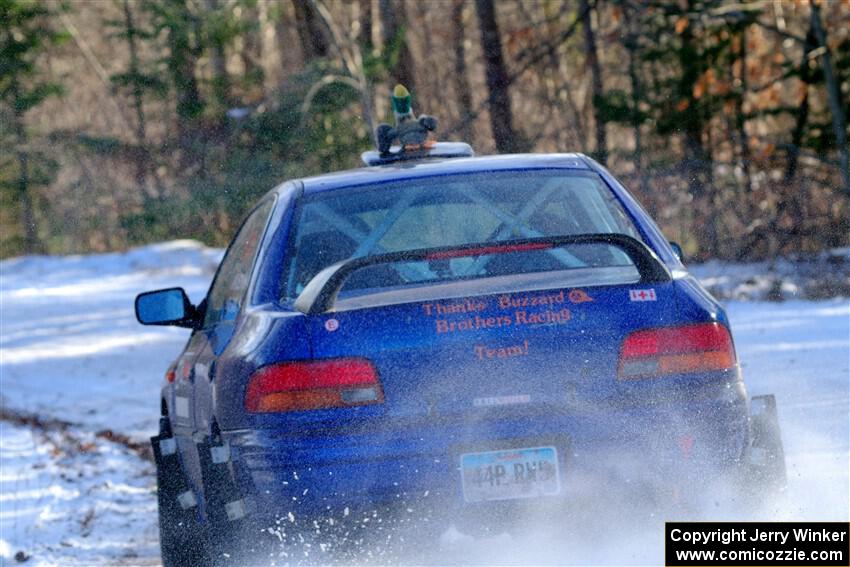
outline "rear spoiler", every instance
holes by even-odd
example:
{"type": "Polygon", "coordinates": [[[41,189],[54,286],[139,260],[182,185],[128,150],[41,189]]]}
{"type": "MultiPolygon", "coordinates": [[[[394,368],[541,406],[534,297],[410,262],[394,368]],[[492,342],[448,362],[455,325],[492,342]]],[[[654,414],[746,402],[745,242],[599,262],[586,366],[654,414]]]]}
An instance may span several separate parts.
{"type": "Polygon", "coordinates": [[[454,246],[427,248],[373,255],[341,261],[322,270],[310,281],[294,302],[294,308],[306,314],[321,314],[331,310],[341,289],[348,277],[355,272],[367,267],[383,264],[435,260],[536,250],[545,250],[571,245],[605,244],[614,246],[624,251],[634,264],[640,276],[639,284],[663,283],[671,280],[670,272],[654,252],[643,243],[625,234],[584,234],[564,236],[550,236],[454,246]]]}

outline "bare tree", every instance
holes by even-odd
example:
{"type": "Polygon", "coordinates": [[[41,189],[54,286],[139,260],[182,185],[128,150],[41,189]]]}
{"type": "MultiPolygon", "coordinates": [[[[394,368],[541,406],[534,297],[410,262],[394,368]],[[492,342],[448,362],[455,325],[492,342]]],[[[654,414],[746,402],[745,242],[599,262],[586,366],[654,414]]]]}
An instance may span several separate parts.
{"type": "Polygon", "coordinates": [[[473,111],[472,107],[471,88],[469,84],[466,62],[464,10],[465,0],[453,0],[451,15],[452,29],[452,44],[454,55],[454,77],[461,124],[461,135],[465,141],[472,143],[472,119],[473,111]]]}
{"type": "Polygon", "coordinates": [[[222,28],[224,19],[223,14],[217,13],[227,9],[221,7],[218,0],[207,0],[207,8],[210,14],[214,29],[208,30],[213,76],[213,88],[214,100],[226,109],[231,105],[230,81],[227,68],[226,51],[226,42],[222,28]]]}
{"type": "Polygon", "coordinates": [[[584,47],[587,64],[591,71],[592,103],[595,127],[596,150],[594,155],[602,164],[606,164],[608,155],[607,143],[606,120],[603,107],[603,84],[602,71],[598,56],[595,34],[592,23],[592,12],[588,0],[580,0],[579,10],[581,15],[584,32],[584,47]]]}
{"type": "Polygon", "coordinates": [[[337,82],[349,85],[357,91],[360,97],[362,114],[374,143],[375,127],[371,86],[366,75],[362,51],[357,32],[351,26],[346,34],[342,26],[338,24],[325,4],[319,0],[311,0],[311,5],[324,26],[328,31],[331,40],[328,45],[334,51],[347,75],[339,74],[327,74],[311,86],[302,105],[302,116],[307,116],[313,99],[320,89],[329,84],[337,82]]]}
{"type": "Polygon", "coordinates": [[[480,31],[482,49],[485,61],[486,82],[488,90],[489,111],[492,132],[497,150],[501,153],[511,153],[517,151],[521,147],[514,128],[509,89],[510,81],[504,60],[500,32],[496,19],[495,8],[493,0],[476,0],[476,8],[480,31]]]}
{"type": "Polygon", "coordinates": [[[634,142],[635,147],[633,159],[635,168],[638,175],[641,191],[644,195],[649,189],[649,181],[644,163],[644,144],[642,128],[643,122],[641,107],[641,100],[644,95],[644,87],[639,71],[639,42],[640,32],[635,13],[630,5],[624,3],[627,32],[623,44],[626,51],[631,99],[630,104],[630,124],[633,130],[634,142]]]}
{"type": "Polygon", "coordinates": [[[395,83],[404,84],[416,97],[415,65],[408,45],[409,41],[406,9],[404,0],[380,0],[380,9],[382,29],[382,35],[385,49],[394,45],[397,49],[395,62],[390,70],[391,80],[395,83]]]}
{"type": "Polygon", "coordinates": [[[785,170],[784,179],[786,184],[792,183],[797,173],[800,153],[810,111],[810,87],[812,82],[811,59],[812,53],[815,49],[816,40],[814,36],[814,31],[811,27],[804,47],[799,69],[799,77],[803,88],[798,110],[795,114],[795,124],[791,134],[791,142],[788,149],[788,156],[785,170]]]}
{"type": "Polygon", "coordinates": [[[738,37],[739,43],[738,60],[739,68],[739,87],[735,97],[735,125],[737,133],[738,152],[744,180],[744,191],[747,196],[752,192],[751,167],[751,158],[749,146],[749,138],[746,128],[747,117],[744,111],[744,105],[748,90],[747,53],[748,29],[746,25],[741,31],[738,37]]]}
{"type": "Polygon", "coordinates": [[[360,25],[360,41],[365,51],[370,52],[374,48],[373,39],[373,13],[371,0],[358,0],[358,6],[360,17],[359,21],[360,25]]]}
{"type": "Polygon", "coordinates": [[[828,101],[832,118],[833,129],[839,154],[839,165],[844,183],[844,192],[850,196],[850,152],[848,148],[846,131],[847,127],[842,106],[840,90],[833,66],[824,28],[821,21],[820,8],[816,1],[810,0],[811,20],[814,33],[822,52],[820,58],[827,90],[828,101]]]}
{"type": "Polygon", "coordinates": [[[326,57],[329,53],[329,44],[323,29],[321,18],[313,2],[309,0],[291,0],[295,11],[296,27],[299,36],[303,58],[306,63],[317,57],[326,57]]]}
{"type": "MultiPolygon", "coordinates": [[[[145,187],[147,183],[147,172],[148,166],[145,152],[146,142],[146,123],[143,105],[142,89],[139,81],[134,81],[132,91],[133,106],[136,116],[136,141],[140,148],[136,166],[136,182],[139,187],[145,187]]],[[[140,68],[137,44],[137,31],[132,11],[128,0],[123,0],[123,10],[125,19],[126,37],[130,55],[129,70],[131,75],[136,76],[140,75],[140,68]]]]}
{"type": "Polygon", "coordinates": [[[243,6],[242,15],[242,20],[244,24],[243,43],[240,55],[243,65],[245,79],[249,86],[262,88],[264,76],[262,64],[263,54],[263,44],[261,40],[262,26],[260,10],[258,8],[257,0],[252,0],[243,6]]]}

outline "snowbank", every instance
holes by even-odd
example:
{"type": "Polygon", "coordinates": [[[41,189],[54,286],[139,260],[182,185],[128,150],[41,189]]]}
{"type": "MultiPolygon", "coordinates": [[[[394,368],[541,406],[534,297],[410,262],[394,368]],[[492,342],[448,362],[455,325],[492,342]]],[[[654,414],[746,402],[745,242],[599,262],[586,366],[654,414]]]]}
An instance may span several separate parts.
{"type": "Polygon", "coordinates": [[[689,265],[688,268],[715,297],[722,299],[781,301],[795,299],[821,300],[836,297],[850,297],[850,248],[838,248],[816,255],[794,258],[778,258],[772,261],[741,263],[727,263],[714,260],[706,263],[689,265]]]}

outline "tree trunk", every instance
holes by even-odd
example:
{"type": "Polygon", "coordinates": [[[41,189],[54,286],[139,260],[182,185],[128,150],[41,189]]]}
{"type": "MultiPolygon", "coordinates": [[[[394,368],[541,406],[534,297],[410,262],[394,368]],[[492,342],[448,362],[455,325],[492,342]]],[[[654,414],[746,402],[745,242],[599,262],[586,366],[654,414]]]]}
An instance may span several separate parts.
{"type": "Polygon", "coordinates": [[[794,227],[802,227],[804,220],[803,207],[800,205],[808,200],[806,195],[807,183],[804,179],[800,185],[794,183],[798,170],[800,152],[802,147],[810,113],[809,89],[813,78],[810,63],[811,53],[815,50],[817,41],[811,20],[810,27],[807,35],[799,70],[800,79],[803,84],[803,94],[796,114],[795,125],[791,135],[791,139],[783,181],[784,197],[779,198],[770,226],[771,232],[777,240],[775,247],[776,252],[782,251],[791,240],[797,238],[794,231],[781,231],[780,224],[787,213],[791,216],[794,227]]]}
{"type": "Polygon", "coordinates": [[[739,36],[740,40],[740,48],[738,61],[740,62],[740,88],[735,99],[735,120],[739,149],[739,158],[744,179],[745,202],[749,202],[752,189],[749,138],[746,129],[746,117],[744,113],[744,104],[748,89],[747,56],[747,28],[743,28],[739,36]]]}
{"type": "MultiPolygon", "coordinates": [[[[436,46],[434,40],[445,28],[443,12],[440,13],[437,23],[438,30],[434,30],[430,24],[429,14],[431,10],[426,2],[416,2],[415,7],[416,12],[412,20],[418,24],[419,35],[421,39],[422,57],[419,63],[422,68],[429,69],[439,68],[443,61],[440,50],[443,46],[442,41],[436,46]]],[[[431,73],[426,76],[424,83],[420,78],[418,86],[420,93],[420,101],[437,101],[442,99],[446,90],[445,81],[448,77],[443,73],[431,73]]],[[[435,102],[428,103],[419,105],[419,112],[435,112],[435,102]]],[[[406,38],[410,35],[406,34],[406,38]]]]}
{"type": "Polygon", "coordinates": [[[683,113],[683,127],[685,136],[686,166],[691,187],[696,196],[700,198],[704,196],[706,188],[706,153],[702,139],[704,127],[702,112],[697,106],[697,102],[693,96],[693,88],[697,81],[704,71],[703,66],[699,61],[700,57],[693,45],[694,39],[689,27],[681,34],[683,47],[679,51],[679,60],[682,72],[679,82],[679,99],[688,101],[689,106],[683,113]]]}
{"type": "Polygon", "coordinates": [[[489,111],[492,133],[498,152],[503,153],[510,153],[518,151],[520,146],[514,127],[509,91],[510,83],[503,56],[500,32],[497,24],[494,4],[494,0],[476,0],[476,8],[479,24],[482,50],[485,59],[486,81],[488,92],[489,111]]]}
{"type": "Polygon", "coordinates": [[[545,90],[552,112],[550,127],[554,128],[555,148],[575,147],[576,141],[580,144],[579,148],[584,152],[586,141],[583,120],[581,114],[575,111],[576,107],[570,87],[573,79],[569,71],[569,58],[562,58],[559,52],[559,45],[564,41],[557,41],[562,32],[564,15],[569,4],[558,6],[552,1],[542,5],[544,19],[546,23],[546,43],[551,43],[551,49],[547,50],[548,67],[543,70],[545,90]],[[553,37],[557,40],[552,43],[553,37]],[[567,107],[565,112],[563,105],[567,107]]]}
{"type": "Polygon", "coordinates": [[[372,0],[359,0],[360,28],[360,43],[363,53],[371,54],[374,48],[373,35],[373,21],[372,0]]]}
{"type": "Polygon", "coordinates": [[[135,180],[147,201],[148,189],[148,172],[150,165],[150,157],[146,141],[146,119],[143,104],[143,90],[139,80],[141,68],[139,61],[137,45],[137,31],[129,0],[123,0],[123,7],[127,40],[130,58],[129,65],[129,72],[133,77],[132,92],[133,106],[136,117],[136,130],[135,134],[137,147],[135,180]]]}
{"type": "Polygon", "coordinates": [[[329,46],[320,18],[310,0],[292,0],[295,13],[296,27],[299,36],[304,63],[309,63],[312,59],[320,57],[326,57],[329,53],[329,46]]]}
{"type": "Polygon", "coordinates": [[[182,154],[182,161],[184,166],[194,161],[197,148],[195,148],[194,123],[203,110],[203,102],[199,92],[196,74],[196,54],[190,39],[190,30],[193,25],[192,18],[185,1],[174,5],[176,9],[175,18],[168,22],[168,43],[169,49],[168,66],[176,94],[176,106],[178,138],[182,154]]]}
{"type": "Polygon", "coordinates": [[[819,45],[823,50],[820,59],[827,90],[829,107],[832,115],[832,125],[839,155],[839,165],[844,184],[844,192],[850,197],[850,151],[848,147],[846,131],[847,127],[842,106],[840,88],[836,79],[829,49],[826,38],[826,34],[821,21],[820,10],[817,2],[810,0],[811,20],[812,26],[819,45]]]}
{"type": "Polygon", "coordinates": [[[628,62],[628,70],[631,93],[631,111],[630,116],[634,139],[635,148],[634,153],[634,166],[639,179],[639,186],[645,199],[648,195],[649,184],[643,162],[643,152],[642,121],[640,106],[643,88],[637,69],[637,45],[636,40],[638,32],[630,27],[629,35],[624,43],[627,52],[628,62]]]}
{"type": "Polygon", "coordinates": [[[451,11],[452,35],[452,43],[454,55],[454,80],[461,126],[460,130],[463,140],[471,144],[473,143],[472,117],[473,113],[471,91],[467,74],[465,42],[465,27],[463,15],[466,0],[454,0],[451,11]]]}
{"type": "Polygon", "coordinates": [[[392,84],[404,84],[412,94],[415,104],[417,97],[416,93],[415,70],[413,58],[408,44],[410,37],[404,0],[380,0],[380,10],[382,22],[382,34],[385,50],[399,40],[397,60],[390,71],[391,80],[392,84]]]}
{"type": "MultiPolygon", "coordinates": [[[[711,185],[712,165],[703,142],[706,120],[698,98],[694,97],[694,87],[706,69],[706,60],[699,51],[691,25],[683,29],[680,35],[681,44],[676,53],[681,71],[677,86],[676,100],[688,102],[688,106],[679,113],[684,133],[685,156],[683,165],[686,178],[694,197],[695,203],[704,231],[704,241],[708,249],[707,257],[716,257],[718,250],[718,241],[713,189],[711,185]]],[[[689,1],[688,12],[694,7],[689,1]]]]}
{"type": "Polygon", "coordinates": [[[263,100],[264,73],[262,65],[263,55],[263,47],[261,38],[262,28],[262,22],[260,16],[260,11],[256,2],[246,2],[242,8],[242,20],[245,30],[242,35],[243,43],[240,55],[243,64],[245,80],[253,92],[249,94],[252,100],[263,100]]]}
{"type": "Polygon", "coordinates": [[[603,85],[602,71],[598,57],[595,35],[592,24],[592,14],[587,0],[580,0],[580,10],[584,32],[584,44],[586,60],[591,72],[592,98],[595,127],[596,149],[594,157],[604,165],[606,164],[608,155],[607,144],[606,121],[602,106],[604,92],[603,85]]]}
{"type": "MultiPolygon", "coordinates": [[[[218,36],[219,34],[213,33],[210,39],[213,95],[217,104],[224,109],[228,109],[231,105],[230,90],[230,81],[226,63],[226,48],[225,44],[218,36]]],[[[214,18],[220,18],[224,15],[217,12],[222,12],[218,0],[207,0],[207,8],[212,14],[214,18]]]]}
{"type": "Polygon", "coordinates": [[[784,178],[785,184],[790,184],[794,179],[797,173],[800,150],[803,143],[803,139],[808,121],[810,105],[809,100],[809,91],[812,78],[810,66],[810,54],[815,48],[816,40],[814,36],[814,31],[810,29],[803,53],[799,72],[800,80],[803,84],[803,94],[796,115],[795,125],[791,135],[791,139],[784,178]]]}
{"type": "MultiPolygon", "coordinates": [[[[287,22],[286,11],[283,5],[277,4],[277,11],[273,26],[274,27],[276,48],[279,60],[278,62],[279,66],[278,72],[280,77],[286,77],[291,73],[291,69],[287,54],[293,50],[289,37],[289,31],[288,27],[291,22],[287,22]]],[[[300,30],[299,32],[299,42],[300,40],[300,30]]]]}
{"type": "Polygon", "coordinates": [[[13,117],[16,140],[16,156],[19,168],[17,187],[18,196],[20,200],[22,217],[22,226],[26,253],[38,253],[42,251],[35,217],[33,200],[30,191],[29,160],[27,144],[28,139],[24,123],[24,115],[18,109],[26,106],[19,102],[21,97],[19,86],[16,78],[12,78],[12,89],[15,106],[13,117]]]}

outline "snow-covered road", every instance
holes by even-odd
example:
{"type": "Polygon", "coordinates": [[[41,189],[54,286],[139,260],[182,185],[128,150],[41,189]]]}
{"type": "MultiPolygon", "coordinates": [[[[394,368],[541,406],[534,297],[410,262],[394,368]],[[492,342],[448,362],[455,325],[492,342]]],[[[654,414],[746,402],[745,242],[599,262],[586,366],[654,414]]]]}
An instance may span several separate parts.
{"type": "Polygon", "coordinates": [[[850,303],[834,300],[821,302],[790,301],[785,303],[733,302],[727,306],[738,351],[750,395],[772,393],[776,395],[789,475],[788,507],[778,519],[847,520],[850,515],[850,400],[850,303]]]}
{"type": "MultiPolygon", "coordinates": [[[[177,355],[188,331],[136,325],[131,306],[136,292],[183,285],[195,301],[202,298],[221,253],[191,242],[181,241],[140,248],[127,253],[74,257],[28,257],[0,262],[0,403],[5,414],[37,415],[48,421],[36,425],[7,420],[0,421],[0,565],[16,563],[15,555],[30,557],[28,564],[157,564],[158,558],[153,468],[129,447],[106,440],[108,429],[141,441],[156,431],[160,381],[168,363],[177,355]]],[[[782,303],[732,302],[728,307],[750,394],[776,393],[789,467],[788,502],[774,512],[775,519],[848,520],[850,499],[850,300],[792,301],[782,303]]],[[[449,534],[445,540],[451,562],[569,561],[569,557],[492,555],[495,545],[480,545],[449,534]]],[[[661,547],[634,552],[633,546],[601,554],[602,560],[613,563],[660,563],[661,547]]]]}

